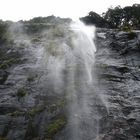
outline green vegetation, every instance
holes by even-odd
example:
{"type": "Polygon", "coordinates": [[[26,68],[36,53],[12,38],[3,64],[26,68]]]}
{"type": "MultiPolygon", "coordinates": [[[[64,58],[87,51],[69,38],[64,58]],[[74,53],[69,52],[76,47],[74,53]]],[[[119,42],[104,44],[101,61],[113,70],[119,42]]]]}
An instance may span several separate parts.
{"type": "Polygon", "coordinates": [[[65,99],[61,99],[57,101],[56,104],[58,107],[61,107],[65,105],[65,99]]]}
{"type": "Polygon", "coordinates": [[[131,27],[127,26],[125,26],[121,28],[121,30],[128,33],[128,38],[129,40],[134,39],[138,37],[137,34],[138,33],[133,32],[131,27]]]}
{"type": "Polygon", "coordinates": [[[120,29],[125,32],[131,32],[132,30],[133,29],[129,26],[122,26],[120,29]]]}
{"type": "Polygon", "coordinates": [[[0,140],[6,140],[6,138],[0,136],[0,140]]]}
{"type": "Polygon", "coordinates": [[[47,108],[44,107],[33,107],[33,108],[27,111],[21,111],[17,110],[11,113],[6,114],[9,116],[16,117],[23,115],[21,116],[25,116],[29,118],[32,118],[36,115],[42,112],[47,108]]]}
{"type": "MultiPolygon", "coordinates": [[[[57,100],[59,101],[55,101],[57,102],[51,105],[46,106],[42,106],[34,107],[27,111],[23,112],[22,112],[18,110],[15,111],[11,113],[6,114],[13,117],[21,116],[19,115],[25,115],[27,117],[32,118],[36,116],[38,114],[39,114],[45,110],[46,110],[51,113],[55,112],[56,110],[62,108],[64,106],[65,102],[64,100],[57,100]]],[[[19,90],[18,88],[17,94],[19,95],[17,95],[19,99],[23,97],[27,94],[27,92],[24,88],[20,88],[19,90]]]]}
{"type": "Polygon", "coordinates": [[[51,54],[53,56],[57,56],[59,53],[58,48],[59,50],[59,46],[55,45],[57,44],[53,42],[50,42],[46,49],[47,53],[48,51],[50,55],[51,54]]]}
{"type": "Polygon", "coordinates": [[[22,98],[23,97],[27,94],[27,92],[25,88],[20,88],[17,90],[17,94],[18,98],[22,98]]]}
{"type": "Polygon", "coordinates": [[[8,33],[7,28],[8,30],[8,24],[7,23],[0,20],[0,45],[2,43],[6,43],[4,42],[8,41],[8,33]]]}
{"type": "Polygon", "coordinates": [[[37,114],[41,113],[45,108],[46,107],[36,107],[32,108],[30,111],[29,110],[27,114],[31,117],[33,117],[37,114]]]}
{"type": "Polygon", "coordinates": [[[0,64],[0,69],[5,69],[9,68],[12,64],[17,63],[17,60],[13,58],[12,58],[8,60],[4,60],[2,64],[0,64]]]}
{"type": "Polygon", "coordinates": [[[64,37],[64,29],[63,28],[65,27],[61,26],[58,26],[54,27],[52,34],[52,36],[57,37],[64,37]]]}
{"type": "Polygon", "coordinates": [[[48,29],[49,27],[49,25],[42,23],[32,23],[26,22],[28,23],[24,23],[26,33],[31,35],[34,34],[42,32],[44,30],[48,29]]]}
{"type": "Polygon", "coordinates": [[[11,113],[6,114],[9,115],[7,116],[17,117],[24,114],[24,113],[17,110],[18,111],[15,111],[11,113]]]}
{"type": "Polygon", "coordinates": [[[94,24],[98,27],[102,27],[115,28],[122,29],[127,31],[131,29],[140,29],[140,15],[139,17],[140,9],[140,4],[135,4],[131,6],[127,6],[123,8],[122,8],[119,6],[118,6],[114,8],[110,8],[106,11],[108,12],[103,13],[101,16],[96,13],[91,11],[86,17],[81,18],[81,20],[85,22],[87,24],[94,24]]]}
{"type": "Polygon", "coordinates": [[[51,15],[53,16],[43,17],[36,17],[30,20],[29,23],[47,23],[49,21],[50,22],[55,20],[55,16],[51,15]]]}
{"type": "Polygon", "coordinates": [[[0,84],[4,84],[7,79],[9,75],[9,72],[5,71],[2,73],[1,72],[0,79],[0,84]]]}
{"type": "Polygon", "coordinates": [[[128,40],[129,38],[130,40],[136,38],[137,38],[137,34],[134,32],[129,32],[128,36],[128,40]]]}
{"type": "Polygon", "coordinates": [[[129,28],[131,27],[136,28],[140,28],[139,23],[140,25],[140,19],[139,15],[140,11],[140,6],[139,4],[135,4],[132,6],[127,6],[123,8],[122,8],[119,6],[118,6],[113,9],[114,8],[109,8],[107,12],[105,14],[104,19],[105,19],[115,28],[127,27],[129,28]]]}
{"type": "Polygon", "coordinates": [[[46,30],[47,29],[54,28],[56,24],[57,25],[60,24],[64,24],[66,21],[67,23],[71,21],[72,20],[65,18],[67,19],[62,19],[58,17],[53,16],[49,16],[47,17],[37,17],[32,19],[28,21],[21,21],[24,25],[26,33],[30,34],[39,33],[46,30]]]}
{"type": "Polygon", "coordinates": [[[47,107],[48,112],[52,113],[56,111],[58,109],[63,108],[65,104],[65,100],[64,99],[60,99],[53,104],[47,107]]]}
{"type": "Polygon", "coordinates": [[[34,75],[29,75],[27,79],[28,82],[33,82],[38,75],[36,74],[34,75]]]}
{"type": "Polygon", "coordinates": [[[51,138],[59,131],[65,126],[66,122],[65,118],[58,118],[54,120],[49,124],[48,125],[46,128],[46,132],[47,138],[51,138]]]}
{"type": "Polygon", "coordinates": [[[90,13],[86,16],[79,19],[84,22],[86,24],[92,25],[93,24],[98,27],[102,27],[100,28],[104,27],[109,28],[111,26],[109,22],[106,21],[108,20],[106,20],[98,14],[92,11],[90,12],[88,12],[90,13]]]}
{"type": "Polygon", "coordinates": [[[100,64],[95,64],[95,67],[98,68],[103,68],[103,69],[108,67],[108,65],[107,64],[99,63],[100,64]]]}
{"type": "Polygon", "coordinates": [[[40,38],[32,38],[31,41],[32,43],[36,43],[41,42],[40,38]]]}

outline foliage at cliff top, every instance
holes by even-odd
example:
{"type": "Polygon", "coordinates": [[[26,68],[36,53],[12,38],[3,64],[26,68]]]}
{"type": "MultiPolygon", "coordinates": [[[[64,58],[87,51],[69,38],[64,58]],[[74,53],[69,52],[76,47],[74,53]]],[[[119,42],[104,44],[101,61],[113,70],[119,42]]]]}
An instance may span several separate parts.
{"type": "Polygon", "coordinates": [[[8,32],[7,34],[8,30],[7,32],[8,24],[7,23],[2,21],[1,19],[0,21],[0,44],[6,42],[8,38],[8,32]]]}
{"type": "Polygon", "coordinates": [[[96,13],[91,11],[86,17],[81,18],[81,20],[85,22],[87,24],[93,24],[97,26],[97,27],[101,27],[116,28],[120,28],[127,27],[135,29],[140,29],[140,4],[135,4],[131,6],[127,6],[123,8],[122,8],[119,6],[118,6],[114,8],[110,8],[106,11],[108,12],[103,13],[101,16],[96,13]]]}

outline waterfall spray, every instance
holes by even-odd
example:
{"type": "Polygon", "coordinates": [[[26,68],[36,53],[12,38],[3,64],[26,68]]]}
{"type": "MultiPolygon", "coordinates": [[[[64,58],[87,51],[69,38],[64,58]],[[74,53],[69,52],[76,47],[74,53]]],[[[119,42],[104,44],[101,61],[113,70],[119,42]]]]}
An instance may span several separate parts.
{"type": "Polygon", "coordinates": [[[70,57],[71,63],[66,64],[72,69],[67,70],[67,82],[66,91],[68,98],[67,97],[68,103],[68,107],[69,111],[68,116],[70,133],[69,140],[92,140],[96,138],[97,134],[97,123],[93,117],[92,113],[92,109],[89,104],[90,103],[90,99],[93,95],[94,94],[92,89],[93,85],[93,72],[94,58],[94,54],[96,50],[93,40],[94,38],[95,27],[88,27],[79,21],[75,23],[73,23],[70,27],[70,28],[74,34],[72,37],[72,42],[73,48],[72,52],[71,52],[73,56],[73,61],[70,57]]]}
{"type": "MultiPolygon", "coordinates": [[[[47,83],[46,88],[52,93],[58,96],[62,96],[62,93],[64,93],[66,97],[67,107],[67,120],[68,118],[66,129],[67,132],[63,135],[69,134],[64,138],[59,138],[62,140],[93,140],[96,138],[98,129],[97,127],[96,114],[90,104],[92,104],[91,98],[92,99],[94,95],[93,86],[94,79],[93,75],[94,59],[94,54],[96,50],[95,45],[93,39],[94,39],[95,27],[90,27],[83,24],[82,22],[78,21],[79,22],[74,22],[69,25],[65,26],[60,25],[48,31],[47,34],[48,39],[45,46],[45,52],[46,56],[45,58],[47,70],[47,81],[44,83],[47,83]]],[[[59,140],[58,136],[56,140],[59,140]]]]}

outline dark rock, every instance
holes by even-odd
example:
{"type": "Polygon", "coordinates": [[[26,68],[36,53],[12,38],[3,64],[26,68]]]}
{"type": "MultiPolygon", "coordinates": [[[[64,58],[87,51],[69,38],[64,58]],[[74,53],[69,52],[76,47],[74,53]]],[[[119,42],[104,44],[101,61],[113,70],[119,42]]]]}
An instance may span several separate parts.
{"type": "Polygon", "coordinates": [[[139,104],[139,77],[140,77],[139,73],[139,69],[138,67],[140,63],[138,60],[139,58],[139,50],[137,46],[138,33],[129,33],[113,31],[108,31],[106,36],[106,40],[100,38],[100,41],[96,44],[99,49],[97,47],[96,58],[97,58],[95,68],[96,66],[96,72],[99,79],[99,83],[100,87],[103,87],[102,94],[108,98],[104,101],[107,102],[109,115],[113,116],[111,118],[108,116],[103,115],[103,116],[99,122],[100,129],[99,134],[104,136],[100,139],[105,140],[135,140],[139,139],[139,119],[139,115],[138,111],[140,107],[139,104]],[[101,47],[100,42],[104,42],[101,47]]]}
{"type": "Polygon", "coordinates": [[[16,106],[14,106],[6,104],[4,105],[0,105],[0,115],[8,114],[9,113],[17,111],[19,108],[16,106]]]}
{"type": "Polygon", "coordinates": [[[9,73],[9,72],[1,70],[0,71],[0,85],[4,84],[8,77],[9,73]]]}

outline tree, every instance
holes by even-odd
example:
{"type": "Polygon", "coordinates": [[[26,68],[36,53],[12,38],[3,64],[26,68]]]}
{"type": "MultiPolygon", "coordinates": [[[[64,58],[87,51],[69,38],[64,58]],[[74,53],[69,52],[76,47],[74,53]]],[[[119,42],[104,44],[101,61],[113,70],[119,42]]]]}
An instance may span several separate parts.
{"type": "Polygon", "coordinates": [[[119,6],[115,7],[114,9],[110,8],[108,10],[105,14],[104,19],[108,21],[114,28],[118,28],[121,24],[122,22],[123,12],[121,11],[123,11],[121,7],[119,6]]]}
{"type": "Polygon", "coordinates": [[[6,42],[8,39],[8,32],[7,34],[8,25],[4,22],[1,20],[0,21],[0,44],[6,42]]]}
{"type": "Polygon", "coordinates": [[[140,4],[135,4],[132,6],[127,6],[123,8],[122,8],[119,6],[118,6],[113,9],[114,8],[109,8],[107,12],[104,14],[103,18],[109,22],[114,28],[119,28],[124,26],[133,27],[131,28],[136,28],[140,29],[140,15],[139,17],[140,11],[140,4]]]}
{"type": "Polygon", "coordinates": [[[102,17],[98,14],[92,11],[90,11],[86,17],[83,17],[79,19],[84,22],[84,23],[89,25],[93,24],[98,27],[104,27],[109,28],[110,26],[108,22],[102,17]]]}

